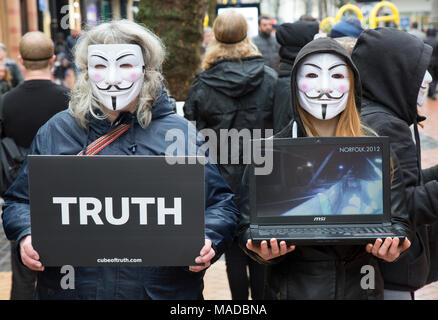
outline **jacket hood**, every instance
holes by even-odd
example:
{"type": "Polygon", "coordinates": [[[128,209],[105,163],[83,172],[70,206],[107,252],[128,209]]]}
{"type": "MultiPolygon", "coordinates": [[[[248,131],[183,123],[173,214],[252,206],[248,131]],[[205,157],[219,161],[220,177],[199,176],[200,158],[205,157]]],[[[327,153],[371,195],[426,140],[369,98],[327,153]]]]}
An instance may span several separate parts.
{"type": "Polygon", "coordinates": [[[362,83],[363,97],[384,106],[410,125],[417,121],[418,117],[417,108],[417,99],[420,87],[427,69],[432,52],[432,48],[416,37],[408,33],[391,28],[379,28],[365,30],[358,39],[352,54],[352,58],[360,73],[362,83]]]}
{"type": "Polygon", "coordinates": [[[298,136],[306,136],[306,133],[298,112],[297,97],[298,97],[297,80],[296,82],[297,71],[303,60],[310,55],[320,53],[330,53],[339,56],[345,60],[354,75],[354,86],[356,107],[360,113],[361,99],[361,82],[358,70],[351,59],[348,53],[337,41],[327,37],[316,39],[310,42],[301,49],[296,58],[291,74],[291,97],[295,97],[291,99],[292,109],[292,118],[297,124],[297,130],[298,136]]]}
{"type": "Polygon", "coordinates": [[[264,77],[264,62],[263,57],[259,56],[238,59],[227,59],[216,61],[212,67],[198,74],[200,81],[226,95],[232,97],[241,97],[256,89],[263,81],[264,77]]]}
{"type": "Polygon", "coordinates": [[[299,51],[308,43],[313,40],[315,34],[317,34],[319,30],[319,26],[317,22],[311,21],[298,21],[293,23],[284,23],[279,26],[276,32],[276,37],[277,41],[281,46],[279,52],[280,58],[283,60],[287,60],[293,63],[299,51]]]}

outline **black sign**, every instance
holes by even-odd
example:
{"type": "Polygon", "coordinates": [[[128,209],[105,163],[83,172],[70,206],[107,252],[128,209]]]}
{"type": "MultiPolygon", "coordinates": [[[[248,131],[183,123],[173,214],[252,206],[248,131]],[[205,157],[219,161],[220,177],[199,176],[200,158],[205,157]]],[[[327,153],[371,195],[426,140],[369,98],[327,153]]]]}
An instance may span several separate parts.
{"type": "Polygon", "coordinates": [[[30,155],[29,160],[29,173],[32,243],[44,266],[112,266],[116,265],[137,266],[182,266],[195,265],[194,260],[199,254],[204,242],[204,167],[200,164],[168,164],[165,157],[129,156],[38,156],[30,155]]]}

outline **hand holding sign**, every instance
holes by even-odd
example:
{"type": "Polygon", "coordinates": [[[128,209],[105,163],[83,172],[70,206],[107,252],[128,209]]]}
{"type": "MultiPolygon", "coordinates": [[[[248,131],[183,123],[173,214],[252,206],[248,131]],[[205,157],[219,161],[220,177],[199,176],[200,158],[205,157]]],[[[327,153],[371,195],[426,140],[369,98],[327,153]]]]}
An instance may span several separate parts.
{"type": "Polygon", "coordinates": [[[189,270],[193,272],[199,272],[207,268],[211,265],[211,259],[215,256],[215,252],[211,246],[212,242],[208,239],[205,239],[205,244],[201,250],[200,252],[200,256],[198,256],[195,260],[196,263],[204,263],[204,266],[191,266],[190,265],[189,270]]]}
{"type": "Polygon", "coordinates": [[[32,240],[31,235],[26,235],[20,242],[20,249],[21,259],[24,265],[28,267],[30,269],[36,271],[44,271],[44,267],[39,260],[39,255],[34,249],[32,245],[32,240]]]}

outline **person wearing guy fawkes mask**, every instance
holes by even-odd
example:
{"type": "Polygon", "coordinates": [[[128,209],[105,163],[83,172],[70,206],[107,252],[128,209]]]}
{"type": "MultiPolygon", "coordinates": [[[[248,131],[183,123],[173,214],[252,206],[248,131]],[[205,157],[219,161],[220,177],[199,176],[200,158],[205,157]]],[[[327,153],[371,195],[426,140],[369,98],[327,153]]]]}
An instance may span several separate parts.
{"type": "MultiPolygon", "coordinates": [[[[248,188],[243,188],[239,205],[243,216],[239,227],[239,238],[241,247],[255,260],[268,265],[265,298],[277,299],[383,299],[383,282],[377,260],[394,261],[411,245],[407,238],[401,245],[398,238],[377,239],[374,244],[360,245],[287,246],[283,240],[279,244],[276,239],[270,239],[270,247],[265,240],[258,246],[251,242],[249,232],[249,217],[248,188]],[[361,287],[361,268],[365,265],[372,265],[375,271],[375,289],[365,289],[361,287]]],[[[361,124],[359,116],[361,101],[361,86],[359,74],[348,53],[338,42],[330,38],[319,38],[308,43],[297,55],[291,74],[292,120],[276,137],[337,136],[357,137],[372,134],[370,130],[361,124]]],[[[401,179],[397,161],[394,156],[393,177],[391,184],[391,210],[393,227],[398,229],[401,234],[408,235],[410,231],[410,225],[403,197],[401,179]]],[[[246,174],[243,179],[243,184],[248,183],[246,174]]]]}
{"type": "MultiPolygon", "coordinates": [[[[175,114],[162,81],[161,69],[165,54],[161,40],[149,30],[131,21],[124,20],[104,23],[89,30],[79,40],[75,50],[75,62],[80,71],[71,94],[69,109],[57,114],[41,127],[31,145],[30,154],[71,155],[82,156],[94,148],[88,148],[93,142],[111,132],[115,135],[121,134],[110,144],[100,150],[99,155],[147,155],[152,156],[165,155],[172,141],[166,141],[165,136],[169,130],[174,129],[184,132],[185,149],[178,152],[178,156],[191,155],[188,150],[196,150],[199,141],[189,138],[189,122],[175,114]]],[[[28,170],[26,161],[18,178],[6,193],[2,219],[6,236],[11,240],[16,240],[16,249],[20,253],[22,263],[28,268],[37,272],[36,299],[127,299],[131,300],[170,299],[202,299],[204,270],[222,254],[232,241],[239,214],[232,200],[233,194],[215,165],[209,162],[205,163],[205,244],[195,262],[200,264],[187,267],[162,267],[158,266],[138,267],[119,266],[103,267],[75,267],[74,289],[65,290],[61,287],[63,274],[60,267],[46,267],[40,262],[38,252],[33,248],[30,221],[28,170]]]]}
{"type": "Polygon", "coordinates": [[[362,112],[362,119],[381,136],[389,136],[392,150],[397,154],[403,174],[407,207],[412,224],[416,228],[411,247],[405,256],[395,263],[391,264],[381,263],[385,286],[385,299],[413,299],[415,291],[430,282],[438,280],[438,216],[438,165],[422,171],[421,164],[421,151],[418,126],[426,118],[420,115],[428,85],[432,79],[427,70],[432,52],[432,48],[421,40],[407,33],[392,28],[379,28],[364,31],[359,38],[352,53],[352,58],[360,73],[363,93],[362,112]],[[410,126],[414,128],[414,139],[411,132],[410,126]],[[425,226],[434,223],[433,227],[425,226]]]}

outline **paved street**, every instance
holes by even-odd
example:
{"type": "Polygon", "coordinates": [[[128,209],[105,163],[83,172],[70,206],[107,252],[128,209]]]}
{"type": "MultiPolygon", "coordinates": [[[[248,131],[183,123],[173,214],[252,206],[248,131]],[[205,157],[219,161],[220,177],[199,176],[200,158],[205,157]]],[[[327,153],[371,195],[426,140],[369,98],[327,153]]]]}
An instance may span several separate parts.
{"type": "MultiPolygon", "coordinates": [[[[426,168],[434,164],[438,163],[438,101],[428,100],[424,107],[421,109],[421,113],[425,115],[428,119],[424,123],[424,128],[420,128],[422,148],[422,157],[423,167],[426,168]]],[[[204,296],[208,300],[227,300],[231,299],[228,283],[225,270],[225,262],[223,257],[206,272],[204,296]]],[[[9,299],[10,283],[10,276],[11,278],[9,259],[9,244],[4,235],[1,227],[0,230],[0,300],[9,299]]],[[[438,300],[438,281],[417,291],[416,298],[423,300],[438,300]]]]}

